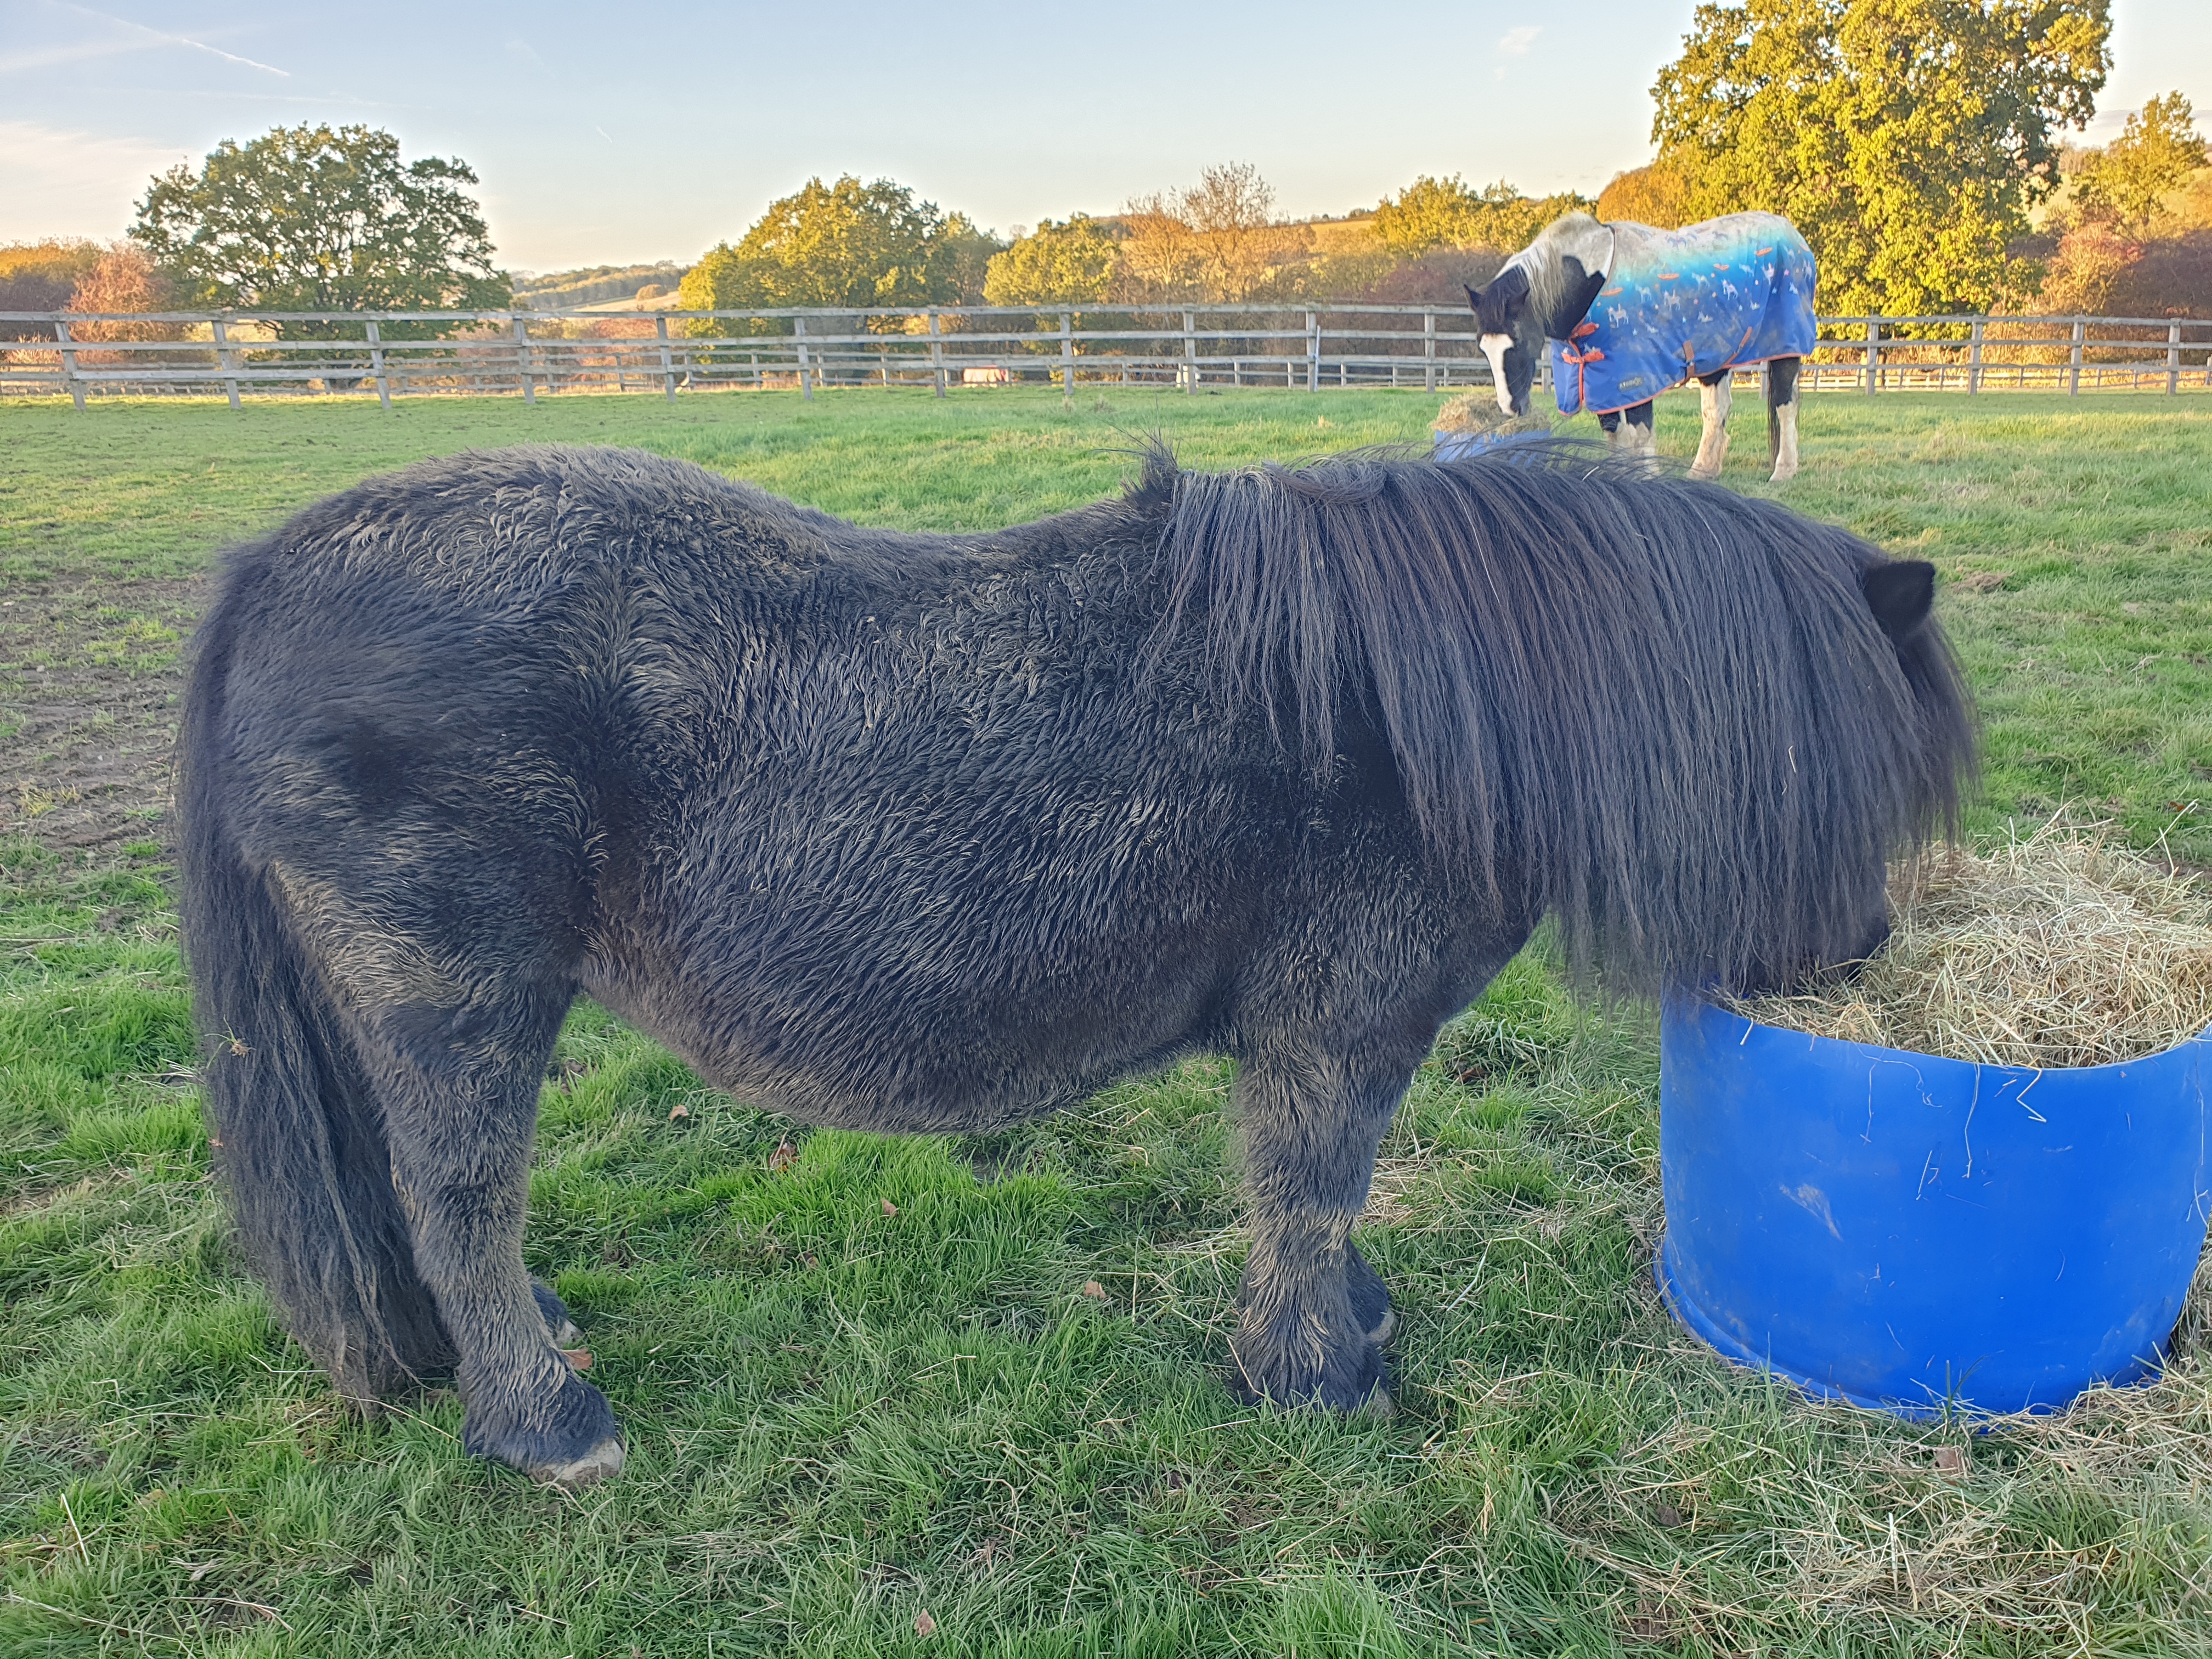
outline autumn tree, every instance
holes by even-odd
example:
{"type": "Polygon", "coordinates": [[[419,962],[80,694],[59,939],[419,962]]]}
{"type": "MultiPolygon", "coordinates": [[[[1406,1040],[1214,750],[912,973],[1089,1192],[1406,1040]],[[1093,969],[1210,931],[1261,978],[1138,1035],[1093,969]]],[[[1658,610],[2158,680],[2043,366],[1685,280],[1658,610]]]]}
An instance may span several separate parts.
{"type": "MultiPolygon", "coordinates": [[[[398,138],[380,129],[304,125],[274,130],[242,145],[226,139],[197,172],[182,163],[153,180],[129,234],[191,303],[257,312],[501,308],[511,301],[511,283],[493,264],[494,248],[473,195],[477,175],[459,159],[426,158],[403,165],[398,138]]],[[[283,330],[297,337],[325,337],[356,333],[358,325],[292,323],[283,330]]]]}
{"type": "Polygon", "coordinates": [[[736,245],[719,244],[687,272],[679,289],[679,303],[687,309],[902,307],[957,303],[981,296],[990,259],[1002,246],[959,213],[944,214],[933,203],[917,200],[911,188],[884,178],[866,184],[848,174],[827,185],[816,177],[793,195],[775,201],[736,245]]]}
{"type": "MultiPolygon", "coordinates": [[[[176,298],[169,280],[143,247],[125,239],[103,251],[93,269],[82,277],[69,298],[68,310],[80,313],[154,313],[173,308],[176,298]]],[[[88,342],[139,341],[173,341],[185,337],[185,324],[143,320],[88,320],[72,324],[72,337],[88,342]]]]}
{"type": "Polygon", "coordinates": [[[1119,255],[1115,240],[1103,224],[1080,213],[1061,224],[1047,219],[990,260],[982,291],[988,304],[1006,306],[1096,303],[1107,298],[1119,255]]]}
{"type": "Polygon", "coordinates": [[[2075,201],[2083,218],[2111,220],[2124,231],[2141,231],[2158,215],[2163,198],[2185,184],[2194,172],[2212,163],[2205,139],[2197,131],[2191,102],[2179,90],[2148,100],[2141,111],[2129,114],[2121,137],[2086,158],[2075,177],[2075,201]]]}
{"type": "MultiPolygon", "coordinates": [[[[65,308],[78,283],[97,266],[104,253],[100,245],[88,240],[69,238],[0,245],[0,311],[57,311],[65,308]]],[[[0,323],[0,339],[52,338],[52,326],[46,322],[0,323]]]]}
{"type": "Polygon", "coordinates": [[[1747,0],[1698,5],[1681,56],[1659,74],[1653,140],[1683,167],[1692,218],[1753,208],[1781,213],[1796,222],[1821,260],[1824,307],[1896,313],[1982,311],[2017,295],[2034,274],[2007,262],[2007,246],[2028,229],[2027,210],[2058,186],[2057,129],[2086,124],[2109,68],[2110,0],[1747,0]]]}
{"type": "Polygon", "coordinates": [[[1421,175],[1393,198],[1386,198],[1376,209],[1373,222],[1376,236],[1387,249],[1402,258],[1414,258],[1437,248],[1516,250],[1527,245],[1546,225],[1566,212],[1593,208],[1592,199],[1571,192],[1542,198],[1528,198],[1504,179],[1475,191],[1455,174],[1443,179],[1421,175]]]}
{"type": "Polygon", "coordinates": [[[1674,157],[1663,156],[1644,167],[1620,173],[1600,192],[1594,211],[1603,222],[1630,221],[1667,229],[1675,229],[1691,222],[1689,213],[1690,182],[1674,157]]]}
{"type": "Polygon", "coordinates": [[[1198,300],[1213,303],[1238,303],[1252,297],[1275,267],[1305,252],[1310,234],[1274,215],[1274,191],[1250,163],[1229,163],[1205,168],[1196,186],[1150,194],[1129,202],[1121,216],[1121,289],[1136,300],[1198,300]]]}

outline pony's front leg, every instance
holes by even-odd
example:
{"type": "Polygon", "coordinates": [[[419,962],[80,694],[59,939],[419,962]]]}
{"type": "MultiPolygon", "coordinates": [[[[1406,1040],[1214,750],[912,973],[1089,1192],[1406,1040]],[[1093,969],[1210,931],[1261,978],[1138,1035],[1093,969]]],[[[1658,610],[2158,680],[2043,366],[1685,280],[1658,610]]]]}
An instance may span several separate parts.
{"type": "Polygon", "coordinates": [[[1726,426],[1731,405],[1731,370],[1724,369],[1711,375],[1700,377],[1702,431],[1700,445],[1690,471],[1692,478],[1712,479],[1720,476],[1728,446],[1726,426]]]}
{"type": "Polygon", "coordinates": [[[1232,1384],[1245,1399],[1346,1409],[1390,1408],[1380,1348],[1393,1323],[1387,1291],[1350,1239],[1351,1229],[1366,1200],[1377,1147],[1422,1054],[1410,1051],[1346,1058],[1287,1046],[1262,1052],[1241,1067],[1234,1092],[1245,1144],[1253,1238],[1239,1295],[1239,1328],[1232,1342],[1232,1384]]]}
{"type": "Polygon", "coordinates": [[[529,1277],[521,1249],[538,1091],[565,996],[508,1000],[492,994],[462,1006],[384,1010],[366,1036],[389,1136],[392,1182],[411,1228],[416,1270],[431,1291],[459,1355],[459,1380],[465,1407],[462,1443],[468,1452],[509,1465],[533,1479],[571,1487],[618,1473],[625,1459],[618,1427],[605,1397],[575,1374],[556,1345],[567,1310],[529,1277]]]}

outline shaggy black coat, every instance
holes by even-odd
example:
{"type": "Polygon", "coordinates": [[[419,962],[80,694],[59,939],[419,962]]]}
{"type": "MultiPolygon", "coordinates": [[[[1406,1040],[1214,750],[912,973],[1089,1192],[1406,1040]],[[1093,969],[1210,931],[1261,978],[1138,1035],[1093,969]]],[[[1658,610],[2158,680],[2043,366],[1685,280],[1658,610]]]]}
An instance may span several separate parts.
{"type": "Polygon", "coordinates": [[[233,556],[202,630],[180,744],[186,946],[210,1059],[210,1106],[239,1229],[291,1328],[348,1396],[364,1401],[457,1360],[472,1450],[572,1484],[620,1468],[622,1443],[605,1401],[562,1360],[562,1311],[523,1267],[524,1200],[538,1085],[564,1011],[584,993],[665,1041],[717,1085],[804,1121],[902,1132],[969,1129],[1048,1111],[1198,1049],[1233,1055],[1253,1217],[1232,1377],[1247,1396],[1348,1407],[1381,1401],[1388,1297],[1350,1239],[1382,1130],[1435,1035],[1552,913],[1577,963],[1631,981],[1766,984],[1862,954],[1882,933],[1884,860],[1946,820],[1971,744],[1958,678],[1928,611],[1931,572],[1771,504],[1564,452],[1534,463],[1344,458],[1302,469],[1183,475],[1160,453],[1122,497],[1002,532],[946,538],[866,530],[651,454],[535,447],[430,462],[345,491],[233,556]]]}

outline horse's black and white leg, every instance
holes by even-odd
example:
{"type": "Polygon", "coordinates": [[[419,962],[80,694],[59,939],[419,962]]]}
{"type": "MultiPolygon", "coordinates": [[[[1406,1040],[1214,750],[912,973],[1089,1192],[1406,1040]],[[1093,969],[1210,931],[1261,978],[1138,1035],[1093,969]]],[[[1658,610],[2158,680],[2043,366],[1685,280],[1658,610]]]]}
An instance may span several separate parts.
{"type": "Polygon", "coordinates": [[[1608,449],[1617,449],[1620,442],[1620,416],[1618,410],[1601,413],[1597,417],[1600,427],[1604,434],[1608,449]]]}
{"type": "Polygon", "coordinates": [[[1766,397],[1772,482],[1782,482],[1796,476],[1799,469],[1797,420],[1800,359],[1794,357],[1774,358],[1766,366],[1766,397]]]}
{"type": "Polygon", "coordinates": [[[1689,473],[1693,478],[1710,479],[1719,477],[1728,447],[1726,426],[1731,405],[1731,369],[1724,369],[1698,378],[1701,392],[1702,433],[1700,444],[1689,473]]]}
{"type": "Polygon", "coordinates": [[[1656,455],[1655,403],[1649,400],[1623,411],[1623,434],[1619,447],[1627,453],[1646,456],[1656,455]]]}

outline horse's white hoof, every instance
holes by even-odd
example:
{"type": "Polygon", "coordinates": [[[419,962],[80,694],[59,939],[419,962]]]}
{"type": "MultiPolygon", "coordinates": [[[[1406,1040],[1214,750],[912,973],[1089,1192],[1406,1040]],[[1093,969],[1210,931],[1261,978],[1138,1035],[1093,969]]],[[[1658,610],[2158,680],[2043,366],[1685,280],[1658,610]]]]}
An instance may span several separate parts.
{"type": "Polygon", "coordinates": [[[1373,1421],[1388,1421],[1395,1416],[1395,1402],[1388,1390],[1378,1383],[1351,1414],[1355,1419],[1373,1421]]]}
{"type": "Polygon", "coordinates": [[[532,1479],[570,1491],[619,1474],[627,1460],[621,1441],[611,1437],[595,1446],[582,1457],[563,1465],[546,1468],[532,1471],[532,1479]]]}
{"type": "Polygon", "coordinates": [[[1793,466],[1787,468],[1777,467],[1771,476],[1769,482],[1778,483],[1788,481],[1797,475],[1798,468],[1793,466]]]}
{"type": "Polygon", "coordinates": [[[1395,1331],[1396,1318],[1395,1309],[1386,1308],[1381,1321],[1376,1328],[1367,1334],[1370,1341],[1379,1346],[1387,1343],[1395,1331]]]}
{"type": "Polygon", "coordinates": [[[1700,481],[1711,481],[1720,477],[1720,469],[1717,466],[1709,468],[1694,465],[1689,471],[1688,476],[1691,479],[1700,481]]]}

